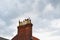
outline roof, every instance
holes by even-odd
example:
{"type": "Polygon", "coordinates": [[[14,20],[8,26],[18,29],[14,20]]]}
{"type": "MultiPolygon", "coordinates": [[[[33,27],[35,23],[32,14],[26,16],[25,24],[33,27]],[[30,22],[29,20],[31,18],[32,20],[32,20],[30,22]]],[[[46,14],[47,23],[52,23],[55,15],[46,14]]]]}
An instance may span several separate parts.
{"type": "Polygon", "coordinates": [[[9,40],[7,39],[0,37],[0,40],[9,40]]]}
{"type": "Polygon", "coordinates": [[[17,40],[18,39],[18,35],[14,36],[11,40],[17,40]]]}
{"type": "Polygon", "coordinates": [[[33,36],[33,40],[39,40],[39,39],[33,36]]]}
{"type": "MultiPolygon", "coordinates": [[[[17,40],[18,39],[18,35],[17,35],[13,37],[12,40],[17,40]]],[[[32,35],[33,40],[39,40],[39,39],[33,36],[32,35]]]]}

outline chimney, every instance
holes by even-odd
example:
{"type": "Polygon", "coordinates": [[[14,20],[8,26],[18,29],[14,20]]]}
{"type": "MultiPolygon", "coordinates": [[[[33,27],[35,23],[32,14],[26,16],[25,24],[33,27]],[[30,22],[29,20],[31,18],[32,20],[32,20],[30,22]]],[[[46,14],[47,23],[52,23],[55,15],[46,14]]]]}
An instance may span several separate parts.
{"type": "Polygon", "coordinates": [[[26,19],[21,22],[19,20],[18,32],[18,40],[31,40],[32,38],[32,24],[30,19],[26,19]]]}

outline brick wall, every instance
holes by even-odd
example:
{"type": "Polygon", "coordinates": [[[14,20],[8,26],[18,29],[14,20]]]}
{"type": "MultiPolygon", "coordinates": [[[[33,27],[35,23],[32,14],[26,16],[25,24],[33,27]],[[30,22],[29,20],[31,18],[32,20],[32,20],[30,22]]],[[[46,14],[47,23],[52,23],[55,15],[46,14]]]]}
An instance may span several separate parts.
{"type": "Polygon", "coordinates": [[[28,25],[18,26],[18,40],[30,40],[32,36],[32,24],[26,24],[28,25]]]}

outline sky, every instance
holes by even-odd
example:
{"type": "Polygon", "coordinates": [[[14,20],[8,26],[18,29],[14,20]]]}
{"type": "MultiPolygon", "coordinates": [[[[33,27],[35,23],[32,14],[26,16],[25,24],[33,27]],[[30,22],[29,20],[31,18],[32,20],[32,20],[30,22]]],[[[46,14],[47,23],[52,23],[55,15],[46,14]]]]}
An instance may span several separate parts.
{"type": "Polygon", "coordinates": [[[0,0],[0,37],[2,37],[7,38],[11,40],[17,33],[17,31],[18,21],[21,20],[21,21],[26,18],[29,18],[29,16],[31,20],[33,25],[33,34],[32,32],[33,36],[34,36],[40,39],[41,40],[60,40],[60,0],[0,0]]]}

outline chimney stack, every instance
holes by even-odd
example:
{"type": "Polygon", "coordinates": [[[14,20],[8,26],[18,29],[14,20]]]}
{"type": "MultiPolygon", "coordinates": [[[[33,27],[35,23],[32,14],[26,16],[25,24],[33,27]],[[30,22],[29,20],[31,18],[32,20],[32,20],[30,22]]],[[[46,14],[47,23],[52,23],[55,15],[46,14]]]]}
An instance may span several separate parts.
{"type": "Polygon", "coordinates": [[[19,20],[18,32],[18,40],[31,40],[32,38],[32,24],[30,19],[26,19],[21,22],[19,20]]]}

